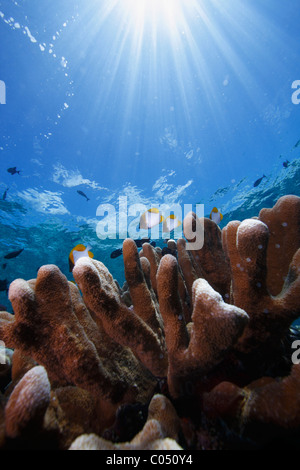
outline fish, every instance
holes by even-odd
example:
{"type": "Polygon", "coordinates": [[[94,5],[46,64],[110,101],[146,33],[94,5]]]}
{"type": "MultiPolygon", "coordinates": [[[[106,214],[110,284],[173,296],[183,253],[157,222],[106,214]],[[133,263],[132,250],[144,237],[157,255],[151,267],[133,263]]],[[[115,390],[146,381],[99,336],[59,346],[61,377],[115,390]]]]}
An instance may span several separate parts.
{"type": "Polygon", "coordinates": [[[16,167],[12,167],[12,168],[7,169],[7,173],[8,172],[12,175],[16,174],[17,172],[19,175],[21,170],[17,170],[17,169],[16,167]]]}
{"type": "Polygon", "coordinates": [[[0,304],[0,311],[1,311],[4,312],[2,311],[7,311],[7,307],[2,304],[0,304]]]}
{"type": "Polygon", "coordinates": [[[9,284],[7,280],[8,279],[3,279],[5,280],[0,280],[0,291],[2,292],[6,291],[4,292],[8,293],[8,288],[9,284]]]}
{"type": "Polygon", "coordinates": [[[122,255],[123,251],[122,248],[120,248],[115,250],[111,253],[110,257],[113,259],[117,258],[122,255]]]}
{"type": "Polygon", "coordinates": [[[168,254],[172,255],[173,256],[177,259],[177,250],[174,250],[167,247],[163,247],[162,252],[162,256],[164,256],[168,254]]]}
{"type": "MultiPolygon", "coordinates": [[[[146,243],[150,243],[154,247],[156,246],[156,242],[155,241],[151,241],[151,243],[149,238],[145,239],[135,239],[134,241],[137,247],[138,248],[142,248],[143,244],[146,243]]],[[[122,247],[113,251],[110,256],[113,260],[114,259],[122,255],[123,253],[122,247]]]]}
{"type": "Polygon", "coordinates": [[[77,190],[77,193],[82,196],[86,198],[87,201],[91,200],[86,196],[86,194],[80,190],[77,190]]]}
{"type": "Polygon", "coordinates": [[[283,163],[283,167],[286,168],[287,168],[290,162],[287,160],[284,162],[283,163]]]}
{"type": "Polygon", "coordinates": [[[298,140],[296,144],[295,143],[294,148],[296,148],[300,146],[300,140],[298,140]]]}
{"type": "Polygon", "coordinates": [[[142,247],[144,243],[150,243],[150,238],[144,238],[142,239],[135,239],[134,241],[137,247],[140,248],[142,247]]]}
{"type": "Polygon", "coordinates": [[[5,264],[2,264],[2,269],[6,269],[7,265],[7,263],[3,263],[5,264]]]}
{"type": "Polygon", "coordinates": [[[267,178],[266,177],[264,174],[263,176],[254,182],[253,186],[256,187],[260,184],[263,178],[267,178]]]}
{"type": "Polygon", "coordinates": [[[9,189],[8,187],[3,194],[2,199],[2,200],[6,200],[7,193],[9,189]]]}
{"type": "Polygon", "coordinates": [[[69,270],[71,273],[73,269],[79,259],[83,257],[88,257],[93,258],[94,254],[90,251],[92,249],[90,245],[86,246],[82,244],[77,244],[71,251],[69,255],[69,270]]]}
{"type": "Polygon", "coordinates": [[[21,254],[24,250],[24,248],[21,249],[16,251],[11,252],[4,256],[5,259],[11,259],[15,258],[21,254]]]}
{"type": "Polygon", "coordinates": [[[222,213],[215,207],[214,207],[211,212],[209,218],[217,224],[218,224],[222,221],[223,217],[222,213]]]}
{"type": "Polygon", "coordinates": [[[138,239],[134,240],[135,243],[138,248],[141,248],[144,243],[149,243],[150,241],[150,239],[148,238],[146,239],[138,239]]]}
{"type": "Polygon", "coordinates": [[[171,215],[165,218],[163,222],[163,231],[164,233],[171,232],[177,228],[181,225],[181,221],[173,214],[171,214],[171,215]]]}
{"type": "Polygon", "coordinates": [[[161,214],[158,208],[152,208],[148,209],[145,213],[144,212],[140,218],[139,228],[142,229],[150,229],[163,222],[164,218],[161,214]]]}

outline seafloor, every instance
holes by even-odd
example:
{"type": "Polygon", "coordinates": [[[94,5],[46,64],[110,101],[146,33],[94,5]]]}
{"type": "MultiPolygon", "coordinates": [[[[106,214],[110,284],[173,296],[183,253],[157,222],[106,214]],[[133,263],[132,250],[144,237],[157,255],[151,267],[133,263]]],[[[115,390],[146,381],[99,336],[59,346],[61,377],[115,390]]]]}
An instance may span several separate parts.
{"type": "Polygon", "coordinates": [[[123,253],[126,282],[121,288],[102,262],[82,257],[73,268],[74,283],[69,281],[55,265],[47,265],[40,268],[36,279],[27,281],[18,279],[11,283],[8,294],[14,313],[0,312],[0,338],[2,346],[2,358],[0,366],[0,449],[144,450],[298,449],[300,440],[300,335],[296,324],[300,314],[300,197],[288,195],[280,198],[272,209],[262,209],[256,217],[242,221],[231,221],[222,230],[210,218],[199,219],[191,212],[184,221],[184,234],[187,239],[186,228],[202,224],[204,231],[204,246],[199,250],[187,250],[188,239],[168,242],[168,254],[146,242],[139,254],[133,239],[124,240],[123,253]]]}

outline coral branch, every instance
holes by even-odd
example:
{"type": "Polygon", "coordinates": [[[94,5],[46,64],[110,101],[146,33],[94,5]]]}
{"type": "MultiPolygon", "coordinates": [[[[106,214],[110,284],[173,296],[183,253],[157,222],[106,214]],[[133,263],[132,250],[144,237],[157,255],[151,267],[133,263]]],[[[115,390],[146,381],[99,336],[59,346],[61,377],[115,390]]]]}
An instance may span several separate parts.
{"type": "Polygon", "coordinates": [[[185,380],[192,378],[197,374],[200,378],[224,359],[227,352],[231,350],[241,334],[247,323],[248,317],[244,311],[234,306],[226,304],[222,299],[221,295],[212,289],[204,279],[198,279],[193,286],[193,305],[192,324],[190,330],[190,341],[183,316],[180,299],[177,293],[177,266],[176,259],[170,255],[166,255],[161,262],[157,276],[158,294],[161,311],[164,320],[167,346],[169,355],[168,381],[170,393],[174,397],[179,397],[182,393],[181,387],[185,380]]]}

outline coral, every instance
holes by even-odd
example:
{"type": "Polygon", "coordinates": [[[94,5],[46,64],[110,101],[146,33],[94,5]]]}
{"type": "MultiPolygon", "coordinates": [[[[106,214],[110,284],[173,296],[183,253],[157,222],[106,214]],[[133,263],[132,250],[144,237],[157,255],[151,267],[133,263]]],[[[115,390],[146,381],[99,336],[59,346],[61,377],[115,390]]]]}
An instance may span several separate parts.
{"type": "Polygon", "coordinates": [[[42,428],[42,424],[46,410],[50,401],[50,385],[46,371],[43,366],[37,366],[27,372],[15,388],[10,396],[5,409],[5,426],[6,436],[10,438],[23,437],[28,437],[28,433],[33,435],[42,428]]]}
{"type": "Polygon", "coordinates": [[[109,272],[103,263],[84,258],[79,260],[73,271],[73,275],[83,294],[84,301],[89,310],[103,327],[108,336],[119,344],[131,349],[144,366],[156,376],[165,376],[168,362],[165,346],[161,318],[145,279],[136,245],[132,239],[126,239],[123,244],[123,253],[126,279],[128,284],[133,305],[133,309],[128,308],[122,301],[109,272]]]}
{"type": "Polygon", "coordinates": [[[10,381],[11,377],[12,368],[12,364],[13,350],[3,347],[0,342],[0,391],[4,391],[4,390],[10,381]]]}
{"type": "MultiPolygon", "coordinates": [[[[43,426],[43,431],[45,436],[43,444],[46,443],[51,444],[52,448],[67,449],[76,438],[84,433],[95,432],[101,432],[103,428],[103,409],[99,405],[98,401],[94,395],[87,391],[73,386],[61,387],[51,391],[51,400],[48,408],[45,414],[43,426]]],[[[105,415],[109,414],[106,408],[105,415]]]]}
{"type": "Polygon", "coordinates": [[[122,243],[126,283],[121,289],[103,263],[94,259],[80,258],[72,271],[76,284],[69,282],[55,265],[41,267],[36,279],[28,281],[17,279],[10,285],[9,296],[15,315],[0,311],[0,340],[14,352],[4,372],[0,370],[5,379],[0,397],[0,446],[17,447],[20,439],[33,439],[32,447],[43,446],[62,449],[159,450],[202,449],[262,447],[279,438],[286,442],[292,433],[296,441],[300,434],[299,365],[292,365],[292,341],[300,339],[300,331],[291,325],[300,315],[299,295],[300,291],[300,198],[288,196],[280,199],[272,209],[262,209],[258,217],[241,221],[231,221],[222,230],[212,221],[190,213],[183,222],[185,239],[169,240],[166,248],[159,249],[145,242],[139,254],[135,241],[128,239],[122,243]],[[194,240],[190,228],[195,229],[197,223],[204,229],[203,249],[189,250],[187,243],[194,240]]]}
{"type": "Polygon", "coordinates": [[[207,416],[220,418],[226,421],[228,425],[235,429],[238,434],[252,440],[257,445],[265,445],[273,439],[277,438],[284,435],[284,431],[295,431],[299,432],[300,426],[300,399],[299,395],[300,375],[300,365],[294,365],[290,373],[287,377],[276,379],[269,377],[264,377],[250,383],[246,386],[242,388],[229,382],[222,382],[209,392],[204,394],[203,401],[203,409],[207,416]]]}
{"type": "Polygon", "coordinates": [[[148,413],[148,419],[142,430],[133,438],[131,442],[118,444],[114,444],[94,434],[80,436],[70,445],[70,450],[159,450],[182,450],[182,447],[176,442],[179,438],[180,422],[176,412],[170,401],[164,395],[154,395],[150,403],[148,413]]]}
{"type": "Polygon", "coordinates": [[[73,283],[69,283],[57,267],[50,265],[43,267],[39,270],[37,280],[26,282],[22,280],[16,280],[11,284],[9,294],[14,309],[15,315],[1,314],[0,325],[0,335],[11,348],[16,348],[26,356],[33,358],[36,362],[46,368],[49,378],[53,386],[75,385],[88,391],[98,398],[101,398],[105,409],[111,409],[110,403],[115,404],[111,412],[113,418],[115,409],[122,401],[143,400],[147,401],[155,385],[155,381],[152,376],[136,358],[129,349],[115,343],[94,321],[84,303],[78,289],[73,283]]]}
{"type": "Polygon", "coordinates": [[[203,376],[222,361],[227,352],[231,350],[241,335],[248,321],[248,316],[243,310],[224,302],[221,295],[212,288],[205,279],[199,279],[193,283],[193,310],[191,327],[188,331],[184,320],[180,298],[177,293],[178,285],[178,272],[176,259],[171,255],[166,255],[161,261],[157,276],[158,296],[161,313],[163,317],[169,358],[168,383],[171,395],[175,398],[179,397],[183,392],[182,387],[186,382],[192,380],[196,375],[203,376]]]}
{"type": "Polygon", "coordinates": [[[290,264],[294,255],[299,248],[300,242],[300,198],[296,196],[288,195],[279,199],[273,208],[269,209],[261,209],[258,219],[267,225],[269,232],[269,237],[267,251],[267,288],[271,295],[279,295],[288,274],[290,264]]]}
{"type": "Polygon", "coordinates": [[[232,279],[232,302],[237,306],[245,310],[249,316],[250,320],[238,344],[238,349],[243,352],[248,353],[262,348],[270,354],[276,349],[286,334],[292,322],[300,316],[300,305],[298,300],[300,293],[300,278],[299,274],[300,260],[300,250],[296,251],[290,264],[289,271],[281,293],[275,297],[270,294],[267,287],[267,250],[269,238],[269,229],[262,221],[254,219],[247,219],[242,222],[234,221],[229,223],[223,230],[223,246],[230,260],[232,279]]]}
{"type": "Polygon", "coordinates": [[[207,218],[198,218],[197,214],[190,212],[183,221],[183,231],[186,238],[190,243],[196,239],[191,238],[190,231],[192,226],[192,232],[199,231],[201,226],[204,234],[203,247],[200,249],[193,249],[189,251],[191,271],[196,274],[197,278],[204,278],[215,290],[221,294],[224,299],[228,299],[230,291],[231,276],[230,273],[230,264],[222,245],[222,234],[221,230],[215,222],[207,218]]]}

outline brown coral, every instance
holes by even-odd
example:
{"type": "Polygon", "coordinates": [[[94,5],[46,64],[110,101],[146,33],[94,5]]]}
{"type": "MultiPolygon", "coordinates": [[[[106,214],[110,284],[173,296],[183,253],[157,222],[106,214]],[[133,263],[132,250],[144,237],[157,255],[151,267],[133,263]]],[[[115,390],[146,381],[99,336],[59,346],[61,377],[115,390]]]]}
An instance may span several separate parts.
{"type": "Polygon", "coordinates": [[[187,380],[193,380],[196,374],[200,377],[204,375],[223,360],[225,355],[231,350],[242,333],[248,321],[248,315],[241,309],[225,303],[222,299],[221,295],[212,288],[205,279],[199,279],[193,283],[193,306],[192,323],[188,332],[183,315],[180,298],[177,292],[178,278],[177,260],[171,255],[166,255],[161,261],[157,277],[158,295],[161,312],[164,320],[166,339],[169,357],[168,381],[170,393],[176,398],[183,393],[182,387],[187,380]]]}
{"type": "Polygon", "coordinates": [[[50,401],[50,385],[46,371],[43,367],[37,366],[26,373],[22,379],[14,389],[5,408],[5,427],[6,435],[10,438],[22,437],[29,433],[36,433],[42,429],[42,425],[45,413],[50,401]]]}
{"type": "Polygon", "coordinates": [[[159,450],[182,450],[182,447],[177,443],[180,426],[180,422],[176,412],[170,401],[164,395],[155,395],[150,402],[147,422],[141,431],[135,436],[131,442],[118,444],[114,444],[94,434],[80,436],[70,445],[70,450],[159,450]]]}
{"type": "Polygon", "coordinates": [[[78,262],[73,271],[74,278],[82,291],[85,304],[101,324],[108,335],[119,344],[130,348],[143,364],[156,376],[164,376],[166,372],[167,360],[164,338],[160,316],[144,276],[136,246],[133,240],[127,239],[123,245],[123,251],[126,279],[128,284],[133,305],[132,310],[120,301],[119,293],[112,282],[111,274],[101,262],[94,261],[89,258],[83,258],[78,262]]]}
{"type": "Polygon", "coordinates": [[[281,291],[284,283],[288,274],[290,264],[294,255],[300,246],[300,198],[292,195],[287,195],[279,199],[273,208],[269,209],[262,209],[259,214],[259,220],[266,224],[269,230],[269,237],[267,251],[267,286],[271,295],[278,295],[281,291]]]}
{"type": "Polygon", "coordinates": [[[207,218],[200,218],[194,213],[189,213],[184,220],[183,225],[184,235],[189,242],[193,242],[195,239],[190,237],[190,226],[195,233],[197,227],[203,227],[204,239],[202,249],[193,249],[189,251],[191,263],[191,271],[195,273],[198,278],[204,278],[215,290],[221,294],[224,299],[228,299],[230,291],[231,276],[230,275],[230,264],[222,245],[222,232],[216,223],[207,218]]]}
{"type": "Polygon", "coordinates": [[[289,376],[280,379],[276,379],[269,377],[264,377],[252,382],[243,388],[241,388],[229,382],[222,382],[209,392],[204,394],[203,401],[203,409],[207,416],[222,418],[242,436],[249,437],[256,440],[256,444],[262,445],[267,443],[278,436],[283,436],[283,431],[299,430],[300,426],[300,399],[299,395],[300,373],[300,365],[294,365],[289,376]]]}
{"type": "MultiPolygon", "coordinates": [[[[290,351],[291,337],[290,325],[299,316],[300,270],[299,230],[300,224],[300,198],[288,196],[278,201],[274,208],[261,211],[258,218],[231,222],[222,230],[210,219],[199,219],[191,212],[184,222],[184,228],[199,223],[204,227],[204,244],[201,250],[187,250],[186,240],[170,241],[167,250],[159,250],[146,243],[139,255],[134,240],[124,240],[123,249],[126,283],[122,290],[102,262],[86,258],[79,260],[72,273],[81,291],[53,265],[41,268],[35,281],[15,280],[8,292],[16,315],[0,312],[0,338],[10,348],[14,349],[11,385],[6,389],[7,411],[7,435],[12,438],[22,434],[31,422],[39,424],[46,436],[56,436],[58,448],[137,449],[179,449],[179,419],[171,403],[161,395],[155,395],[150,404],[146,425],[144,417],[130,434],[113,435],[122,419],[114,421],[116,410],[137,406],[145,410],[157,387],[173,400],[190,445],[215,448],[222,444],[222,425],[216,444],[208,441],[214,438],[203,422],[211,417],[225,421],[232,431],[241,436],[268,426],[282,430],[300,429],[298,390],[299,366],[291,367],[290,351]],[[40,408],[38,388],[43,391],[46,381],[41,381],[41,387],[29,387],[28,409],[19,422],[16,417],[20,408],[22,384],[43,365],[51,382],[51,400],[40,408]],[[121,435],[129,441],[121,444],[121,435]],[[271,398],[276,396],[276,408],[271,398]],[[163,388],[167,377],[168,388],[163,388]],[[27,416],[39,418],[31,420],[27,416]]],[[[188,242],[193,240],[185,229],[188,242]]],[[[0,426],[0,440],[4,438],[0,426]]]]}
{"type": "Polygon", "coordinates": [[[262,348],[266,349],[276,348],[287,333],[289,327],[293,321],[300,316],[300,307],[298,299],[300,294],[300,278],[299,274],[300,258],[300,249],[294,254],[283,290],[278,296],[274,297],[269,293],[267,285],[267,250],[269,238],[269,228],[262,222],[255,219],[248,219],[242,222],[234,221],[229,223],[223,230],[223,244],[230,260],[232,276],[232,300],[235,305],[245,310],[251,319],[238,343],[238,349],[246,353],[262,348]]]}
{"type": "Polygon", "coordinates": [[[103,328],[97,327],[85,305],[76,286],[68,281],[56,266],[45,266],[39,270],[37,280],[28,282],[17,280],[11,284],[9,294],[16,315],[1,314],[0,327],[0,335],[10,347],[18,349],[25,355],[33,358],[39,364],[45,367],[51,381],[55,386],[68,385],[75,385],[89,391],[97,397],[103,399],[103,406],[110,408],[109,402],[117,405],[123,400],[128,401],[141,399],[147,401],[149,394],[155,385],[153,378],[129,350],[114,342],[105,332],[103,328]]]}

